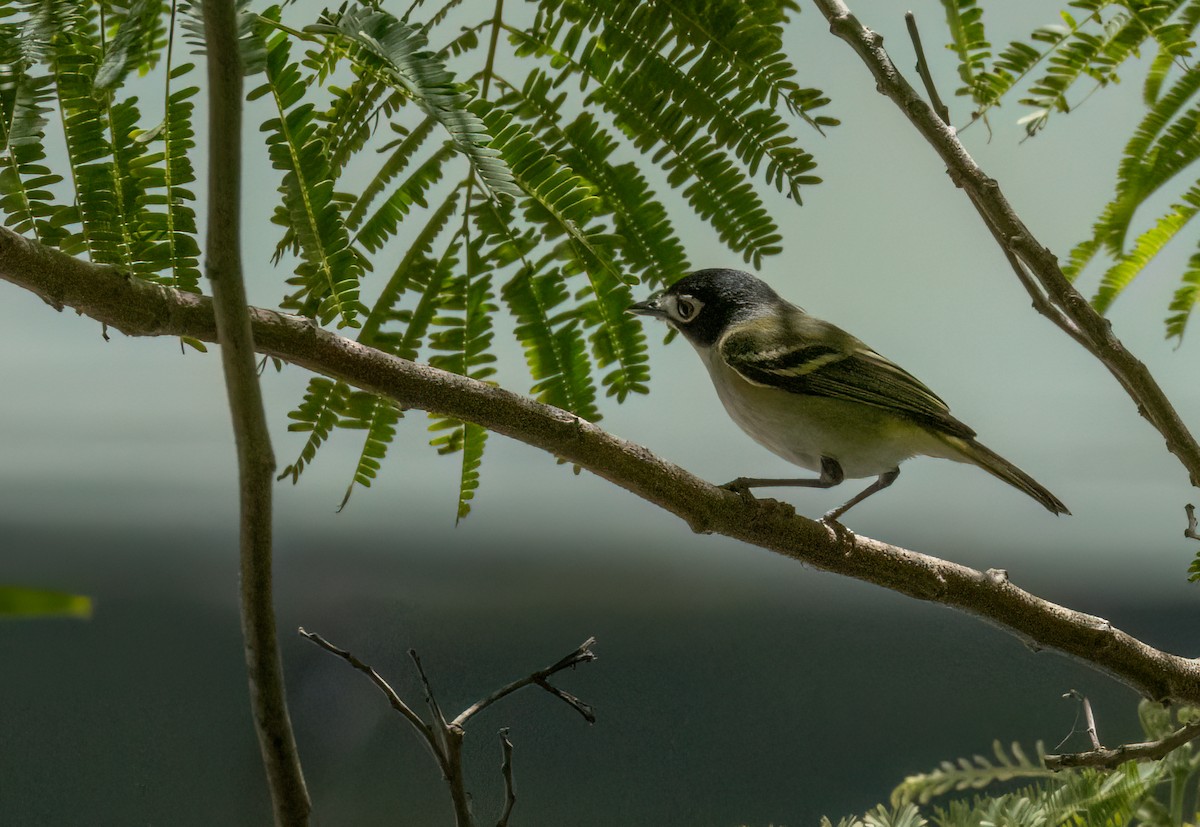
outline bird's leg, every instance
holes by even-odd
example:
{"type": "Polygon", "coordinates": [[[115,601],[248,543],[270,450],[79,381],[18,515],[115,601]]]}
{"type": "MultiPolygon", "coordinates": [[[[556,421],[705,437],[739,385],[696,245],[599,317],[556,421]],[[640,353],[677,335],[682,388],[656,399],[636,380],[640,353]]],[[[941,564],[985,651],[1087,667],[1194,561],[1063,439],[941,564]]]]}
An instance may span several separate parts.
{"type": "Polygon", "coordinates": [[[821,518],[823,522],[834,522],[852,507],[873,494],[891,485],[898,477],[900,473],[899,469],[895,468],[880,475],[875,482],[842,505],[828,512],[821,518]]]}
{"type": "Polygon", "coordinates": [[[749,495],[749,489],[757,487],[800,487],[831,488],[841,483],[844,479],[844,473],[840,465],[836,460],[829,457],[822,457],[820,477],[813,479],[772,479],[740,477],[719,487],[744,495],[749,495]]]}

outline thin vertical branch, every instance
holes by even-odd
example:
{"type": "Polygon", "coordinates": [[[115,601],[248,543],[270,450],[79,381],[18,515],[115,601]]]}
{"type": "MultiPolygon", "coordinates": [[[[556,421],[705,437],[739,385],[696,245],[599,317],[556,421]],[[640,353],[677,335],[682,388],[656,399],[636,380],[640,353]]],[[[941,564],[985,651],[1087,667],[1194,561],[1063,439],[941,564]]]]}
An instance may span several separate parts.
{"type": "Polygon", "coordinates": [[[516,802],[515,790],[512,765],[513,745],[508,735],[510,730],[503,727],[500,731],[500,737],[502,749],[502,755],[501,772],[504,779],[505,791],[505,802],[499,819],[496,827],[508,827],[512,812],[516,802]]]}
{"type": "Polygon", "coordinates": [[[272,598],[272,488],[275,465],[257,376],[254,346],[241,267],[240,239],[242,75],[234,0],[208,0],[203,4],[210,94],[209,128],[208,224],[205,256],[237,451],[240,492],[240,604],[251,704],[273,803],[275,823],[281,827],[307,825],[311,809],[287,709],[272,598]]]}
{"type": "Polygon", "coordinates": [[[1092,746],[1093,750],[1101,750],[1102,746],[1098,737],[1098,731],[1095,720],[1093,711],[1088,698],[1076,690],[1073,689],[1063,695],[1063,698],[1070,698],[1080,702],[1085,721],[1086,733],[1092,746]]]}

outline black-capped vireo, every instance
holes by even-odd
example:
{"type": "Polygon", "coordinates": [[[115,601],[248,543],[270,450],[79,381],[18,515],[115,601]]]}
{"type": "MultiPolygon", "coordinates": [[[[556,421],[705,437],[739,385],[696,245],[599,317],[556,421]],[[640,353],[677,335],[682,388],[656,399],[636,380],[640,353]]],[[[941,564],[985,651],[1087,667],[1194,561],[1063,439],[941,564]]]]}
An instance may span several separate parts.
{"type": "Polygon", "coordinates": [[[725,487],[744,493],[755,487],[788,486],[833,487],[847,478],[878,477],[868,488],[824,516],[833,521],[865,498],[891,485],[899,475],[899,463],[920,454],[974,464],[1032,497],[1054,514],[1070,514],[1063,503],[1027,474],[977,441],[973,430],[949,414],[948,406],[920,381],[852,335],[784,300],[767,284],[748,273],[725,269],[707,269],[691,274],[647,300],[630,306],[629,312],[659,318],[678,330],[698,350],[727,413],[747,434],[774,453],[795,464],[820,473],[817,479],[738,478],[725,487]]]}

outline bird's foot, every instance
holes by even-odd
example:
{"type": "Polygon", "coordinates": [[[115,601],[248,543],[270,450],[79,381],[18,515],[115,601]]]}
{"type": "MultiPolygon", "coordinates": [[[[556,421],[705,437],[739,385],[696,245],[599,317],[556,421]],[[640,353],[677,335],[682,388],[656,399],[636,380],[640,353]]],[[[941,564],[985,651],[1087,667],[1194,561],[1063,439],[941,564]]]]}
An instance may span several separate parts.
{"type": "Polygon", "coordinates": [[[757,498],[751,493],[752,479],[745,477],[740,477],[719,486],[719,488],[730,491],[737,494],[745,500],[756,500],[757,498]]]}
{"type": "Polygon", "coordinates": [[[839,519],[845,511],[845,508],[839,507],[826,512],[818,521],[829,526],[839,528],[843,527],[839,519]]]}

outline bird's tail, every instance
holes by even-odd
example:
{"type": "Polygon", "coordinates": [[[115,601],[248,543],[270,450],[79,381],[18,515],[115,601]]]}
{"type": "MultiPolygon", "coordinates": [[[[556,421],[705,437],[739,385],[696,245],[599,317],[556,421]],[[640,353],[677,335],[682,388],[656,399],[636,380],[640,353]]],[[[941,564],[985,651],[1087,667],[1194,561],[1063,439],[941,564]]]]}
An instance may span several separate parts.
{"type": "Polygon", "coordinates": [[[963,459],[982,468],[1001,480],[1020,490],[1039,502],[1048,510],[1055,514],[1071,514],[1066,506],[1055,496],[1031,477],[1013,464],[972,438],[948,436],[943,437],[946,442],[960,453],[963,459]]]}

